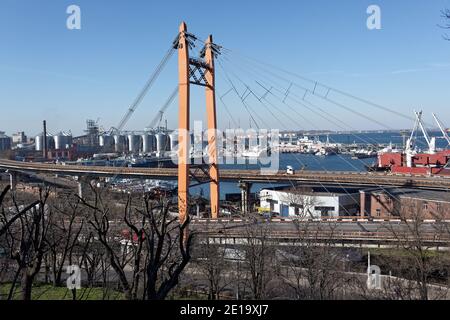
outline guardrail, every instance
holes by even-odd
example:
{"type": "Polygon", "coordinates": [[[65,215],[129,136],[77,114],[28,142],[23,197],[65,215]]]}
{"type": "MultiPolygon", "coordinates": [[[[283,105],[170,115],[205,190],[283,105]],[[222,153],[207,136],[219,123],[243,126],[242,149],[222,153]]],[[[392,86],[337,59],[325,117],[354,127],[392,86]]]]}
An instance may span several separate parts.
{"type": "MultiPolygon", "coordinates": [[[[386,241],[391,242],[416,242],[431,243],[450,244],[450,235],[446,235],[431,233],[424,233],[420,235],[420,238],[410,234],[402,233],[395,234],[390,232],[375,232],[353,231],[316,231],[304,232],[297,230],[289,230],[279,231],[269,230],[264,236],[270,239],[285,239],[308,240],[324,240],[332,242],[338,242],[347,240],[354,241],[359,241],[357,240],[372,242],[386,241]]],[[[232,229],[221,231],[204,229],[199,233],[204,233],[212,236],[224,238],[239,238],[258,237],[250,232],[232,229]]]]}
{"type": "MultiPolygon", "coordinates": [[[[337,218],[328,218],[306,219],[280,218],[268,218],[263,220],[276,223],[294,223],[323,222],[328,222],[351,223],[358,222],[369,223],[390,222],[401,223],[399,222],[412,223],[450,223],[450,220],[441,220],[425,219],[420,221],[409,219],[404,220],[396,218],[386,218],[382,219],[370,218],[350,217],[346,218],[341,217],[337,218]]],[[[241,218],[221,218],[217,219],[201,218],[193,218],[191,223],[224,223],[247,222],[253,222],[255,219],[241,218]]]]}

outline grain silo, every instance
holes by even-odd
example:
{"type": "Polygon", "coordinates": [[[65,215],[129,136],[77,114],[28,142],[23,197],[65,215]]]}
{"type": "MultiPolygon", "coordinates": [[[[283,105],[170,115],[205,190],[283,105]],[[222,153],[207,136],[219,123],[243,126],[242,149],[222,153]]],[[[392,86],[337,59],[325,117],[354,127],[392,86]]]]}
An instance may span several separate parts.
{"type": "Polygon", "coordinates": [[[169,146],[169,143],[167,134],[162,133],[158,133],[157,135],[156,133],[156,142],[157,146],[156,151],[160,154],[168,150],[169,146]]]}
{"type": "Polygon", "coordinates": [[[135,153],[139,152],[140,146],[140,136],[133,134],[129,134],[128,137],[128,144],[129,150],[131,153],[135,153]]]}
{"type": "Polygon", "coordinates": [[[142,140],[142,152],[145,153],[150,153],[156,151],[156,138],[154,134],[150,134],[146,133],[141,136],[142,140]]]}

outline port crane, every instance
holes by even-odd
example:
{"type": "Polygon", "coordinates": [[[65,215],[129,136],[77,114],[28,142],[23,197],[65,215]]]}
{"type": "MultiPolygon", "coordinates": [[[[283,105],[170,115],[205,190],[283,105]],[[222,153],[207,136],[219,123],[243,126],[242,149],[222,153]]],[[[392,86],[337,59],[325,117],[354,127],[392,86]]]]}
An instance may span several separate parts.
{"type": "Polygon", "coordinates": [[[122,118],[117,126],[110,129],[110,132],[119,134],[121,132],[132,115],[141,103],[167,64],[170,59],[174,54],[178,48],[179,34],[177,36],[166,53],[153,72],[141,91],[139,93],[122,118]]]}
{"type": "Polygon", "coordinates": [[[161,123],[164,113],[167,109],[172,103],[174,101],[178,94],[178,85],[173,91],[169,97],[161,108],[158,112],[156,116],[155,116],[147,127],[146,130],[153,130],[160,127],[161,123]],[[156,126],[157,122],[159,124],[156,126]]]}
{"type": "Polygon", "coordinates": [[[436,115],[435,113],[432,113],[434,119],[443,135],[444,139],[446,139],[447,142],[450,146],[450,138],[442,123],[436,115]]]}
{"type": "Polygon", "coordinates": [[[408,141],[407,145],[407,149],[411,149],[414,134],[415,134],[416,130],[420,127],[420,128],[427,143],[428,147],[428,153],[433,155],[436,151],[436,141],[435,137],[430,137],[427,131],[424,126],[422,119],[422,111],[418,112],[414,111],[416,118],[414,128],[408,141]]]}

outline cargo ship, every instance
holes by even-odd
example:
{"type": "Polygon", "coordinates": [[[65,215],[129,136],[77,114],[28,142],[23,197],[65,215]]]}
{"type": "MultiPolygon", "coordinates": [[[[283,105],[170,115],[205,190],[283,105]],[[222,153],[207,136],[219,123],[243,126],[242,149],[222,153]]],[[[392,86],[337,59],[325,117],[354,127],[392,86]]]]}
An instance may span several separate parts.
{"type": "Polygon", "coordinates": [[[434,113],[433,116],[444,138],[448,144],[446,149],[436,149],[436,137],[430,137],[422,121],[422,112],[415,112],[415,122],[414,127],[404,149],[386,148],[378,152],[377,159],[377,163],[367,169],[371,171],[384,171],[401,174],[428,175],[450,175],[450,149],[447,149],[450,144],[450,139],[448,132],[434,113]],[[428,150],[422,151],[415,146],[416,132],[420,128],[428,146],[428,150]]]}

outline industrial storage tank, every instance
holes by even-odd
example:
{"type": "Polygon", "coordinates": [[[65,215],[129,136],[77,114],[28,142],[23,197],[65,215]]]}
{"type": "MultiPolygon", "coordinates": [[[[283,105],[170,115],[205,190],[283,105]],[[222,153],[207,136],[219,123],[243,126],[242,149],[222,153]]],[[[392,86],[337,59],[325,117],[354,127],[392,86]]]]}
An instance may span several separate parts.
{"type": "Polygon", "coordinates": [[[65,143],[65,136],[61,133],[59,133],[53,136],[53,137],[55,144],[55,149],[57,150],[64,149],[65,143]]]}
{"type": "Polygon", "coordinates": [[[173,133],[169,135],[170,143],[170,150],[173,151],[177,149],[178,143],[178,135],[174,133],[173,133]]]}
{"type": "Polygon", "coordinates": [[[139,152],[140,146],[140,136],[133,134],[129,134],[128,137],[128,141],[129,151],[133,153],[135,153],[139,152]]]}
{"type": "Polygon", "coordinates": [[[114,137],[110,135],[100,135],[99,138],[99,146],[104,147],[109,147],[114,145],[115,144],[114,139],[114,137]]]}
{"type": "Polygon", "coordinates": [[[71,148],[73,143],[73,138],[71,133],[67,133],[65,134],[66,144],[66,148],[71,148]]]}
{"type": "Polygon", "coordinates": [[[151,134],[144,134],[141,136],[142,140],[142,152],[145,153],[150,153],[154,151],[156,151],[156,139],[155,135],[151,134]]]}
{"type": "MultiPolygon", "coordinates": [[[[38,134],[35,138],[35,150],[38,151],[43,151],[44,147],[43,134],[39,135],[38,134]]],[[[47,136],[47,148],[49,149],[53,149],[54,147],[54,140],[52,136],[48,135],[47,136]]]]}
{"type": "Polygon", "coordinates": [[[157,152],[159,153],[163,152],[168,151],[169,145],[169,140],[167,135],[163,133],[157,133],[156,136],[157,152]]]}
{"type": "Polygon", "coordinates": [[[35,150],[38,151],[42,151],[44,147],[43,146],[43,139],[41,135],[39,135],[35,137],[35,150]]]}
{"type": "Polygon", "coordinates": [[[69,133],[61,132],[53,136],[54,142],[54,148],[57,150],[61,150],[70,148],[72,144],[72,135],[69,133]]]}
{"type": "Polygon", "coordinates": [[[115,135],[114,137],[115,151],[118,152],[123,152],[125,149],[126,151],[126,137],[122,135],[115,135]]]}

